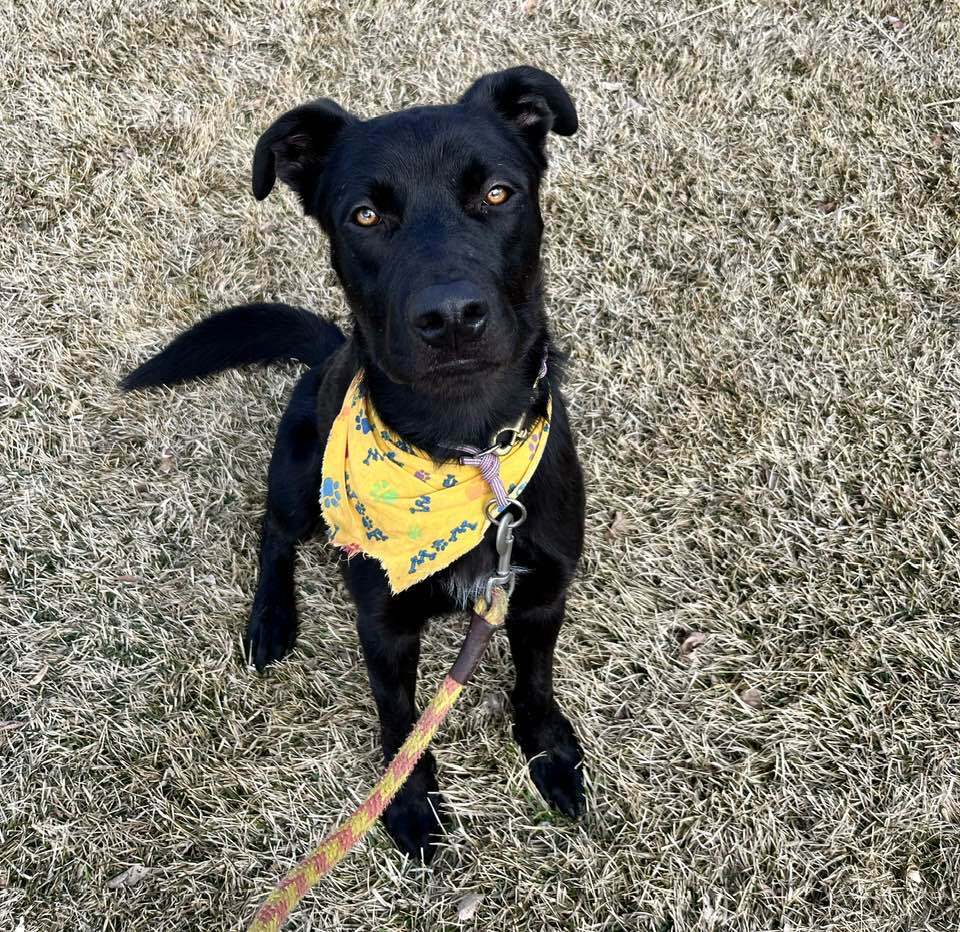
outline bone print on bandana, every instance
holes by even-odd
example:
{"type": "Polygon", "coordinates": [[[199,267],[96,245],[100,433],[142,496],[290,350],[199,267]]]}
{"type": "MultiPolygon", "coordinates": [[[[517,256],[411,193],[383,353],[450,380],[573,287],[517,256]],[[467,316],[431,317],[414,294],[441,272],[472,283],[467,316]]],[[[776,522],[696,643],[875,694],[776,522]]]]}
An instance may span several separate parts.
{"type": "MultiPolygon", "coordinates": [[[[393,592],[399,592],[446,567],[479,544],[490,522],[484,510],[493,496],[478,467],[451,463],[439,469],[429,457],[412,447],[384,426],[371,403],[360,371],[350,385],[326,443],[322,467],[321,508],[333,542],[350,556],[361,552],[381,562],[393,592]]],[[[549,436],[550,403],[548,399],[547,416],[534,422],[525,439],[500,458],[500,474],[506,489],[523,490],[539,464],[549,436]]]]}

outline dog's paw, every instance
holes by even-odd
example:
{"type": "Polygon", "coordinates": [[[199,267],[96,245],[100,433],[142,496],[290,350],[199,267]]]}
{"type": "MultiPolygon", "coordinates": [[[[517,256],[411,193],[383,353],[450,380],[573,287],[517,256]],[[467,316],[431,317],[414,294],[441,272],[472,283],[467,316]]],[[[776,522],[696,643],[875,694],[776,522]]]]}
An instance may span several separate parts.
{"type": "Polygon", "coordinates": [[[247,658],[253,662],[258,671],[262,672],[268,664],[282,659],[295,643],[297,627],[297,615],[295,602],[292,596],[279,598],[263,592],[262,588],[258,588],[248,624],[244,645],[247,658]]]}
{"type": "Polygon", "coordinates": [[[583,761],[582,749],[570,723],[558,709],[554,708],[546,716],[532,720],[518,716],[514,724],[514,735],[529,764],[530,774],[537,789],[552,808],[571,818],[578,818],[585,810],[585,794],[582,765],[583,761]]]}
{"type": "Polygon", "coordinates": [[[446,812],[443,798],[437,790],[436,779],[432,772],[421,772],[415,771],[382,815],[382,821],[386,830],[397,846],[405,855],[429,865],[435,855],[439,838],[443,830],[446,812]]]}

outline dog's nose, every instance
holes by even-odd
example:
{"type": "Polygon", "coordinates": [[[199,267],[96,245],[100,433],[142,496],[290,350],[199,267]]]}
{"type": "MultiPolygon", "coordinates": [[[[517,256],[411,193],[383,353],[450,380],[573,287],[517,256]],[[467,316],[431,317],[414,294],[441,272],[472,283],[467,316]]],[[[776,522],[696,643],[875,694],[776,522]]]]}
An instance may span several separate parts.
{"type": "Polygon", "coordinates": [[[413,298],[410,308],[410,319],[414,330],[423,341],[434,347],[457,346],[474,341],[480,337],[487,323],[488,307],[479,290],[468,282],[462,281],[448,284],[428,286],[413,298]]]}

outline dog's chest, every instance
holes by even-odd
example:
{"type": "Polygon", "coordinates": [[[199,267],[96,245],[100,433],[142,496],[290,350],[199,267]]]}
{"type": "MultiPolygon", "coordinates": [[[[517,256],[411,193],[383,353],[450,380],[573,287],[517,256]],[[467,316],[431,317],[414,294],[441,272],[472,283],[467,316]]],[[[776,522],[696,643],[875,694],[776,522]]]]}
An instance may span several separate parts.
{"type": "MultiPolygon", "coordinates": [[[[492,543],[485,539],[481,544],[463,556],[437,575],[437,582],[443,589],[457,609],[464,609],[471,605],[484,591],[489,578],[496,568],[496,552],[492,543]]],[[[523,567],[513,563],[514,571],[520,574],[528,571],[523,567]]]]}

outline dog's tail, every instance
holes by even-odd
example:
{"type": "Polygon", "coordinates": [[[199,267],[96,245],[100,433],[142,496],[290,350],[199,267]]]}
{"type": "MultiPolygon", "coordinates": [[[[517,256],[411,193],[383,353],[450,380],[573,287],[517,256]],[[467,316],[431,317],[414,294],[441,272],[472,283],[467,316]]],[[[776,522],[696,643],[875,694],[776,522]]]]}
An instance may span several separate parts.
{"type": "Polygon", "coordinates": [[[228,368],[287,359],[299,360],[311,366],[322,364],[346,339],[338,327],[307,310],[280,303],[261,303],[233,307],[207,317],[175,338],[165,349],[142,364],[120,382],[123,391],[176,383],[209,375],[228,368]]]}

